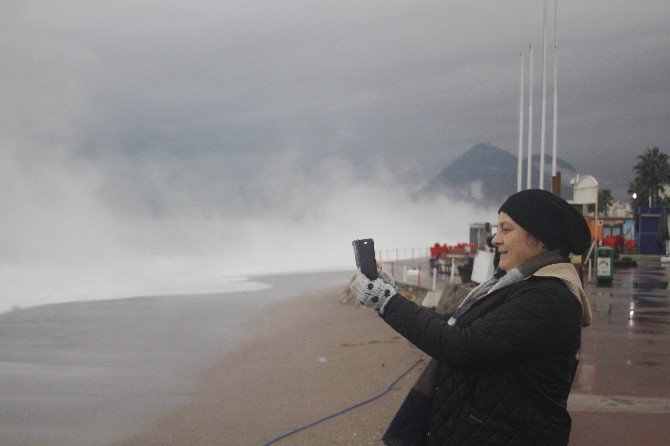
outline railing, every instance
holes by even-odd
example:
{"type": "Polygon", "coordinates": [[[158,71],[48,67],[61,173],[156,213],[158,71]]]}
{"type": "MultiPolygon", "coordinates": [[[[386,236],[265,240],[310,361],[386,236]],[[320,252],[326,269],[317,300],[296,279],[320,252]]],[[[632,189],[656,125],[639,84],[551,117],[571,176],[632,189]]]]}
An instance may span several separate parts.
{"type": "Polygon", "coordinates": [[[435,291],[439,285],[452,284],[460,280],[460,275],[458,271],[457,259],[453,257],[442,264],[431,267],[429,262],[425,259],[417,261],[419,259],[380,262],[383,270],[390,272],[398,283],[414,286],[435,291]]]}
{"type": "MultiPolygon", "coordinates": [[[[408,260],[413,261],[423,259],[427,260],[431,257],[430,252],[432,246],[427,247],[413,247],[405,248],[385,249],[377,250],[376,252],[378,262],[404,261],[408,260]]],[[[468,247],[460,250],[456,249],[451,249],[446,253],[447,255],[474,254],[477,249],[475,245],[465,245],[468,247]]]]}
{"type": "Polygon", "coordinates": [[[400,248],[381,250],[377,250],[377,260],[381,262],[387,262],[405,260],[410,260],[413,262],[417,259],[430,259],[430,247],[412,247],[410,248],[400,248]]]}
{"type": "Polygon", "coordinates": [[[592,279],[592,264],[595,263],[595,249],[597,241],[594,239],[585,258],[587,266],[588,276],[588,281],[590,284],[593,280],[592,279]],[[592,262],[592,258],[593,256],[593,260],[592,262]]]}
{"type": "MultiPolygon", "coordinates": [[[[406,263],[402,261],[393,262],[382,262],[382,270],[389,271],[398,283],[417,286],[418,288],[422,288],[422,273],[423,275],[424,286],[426,273],[429,269],[426,264],[422,265],[414,262],[406,263]]],[[[438,274],[433,274],[433,284],[432,289],[435,290],[436,286],[435,279],[438,274]]],[[[430,277],[430,272],[428,272],[428,277],[430,277]]]]}

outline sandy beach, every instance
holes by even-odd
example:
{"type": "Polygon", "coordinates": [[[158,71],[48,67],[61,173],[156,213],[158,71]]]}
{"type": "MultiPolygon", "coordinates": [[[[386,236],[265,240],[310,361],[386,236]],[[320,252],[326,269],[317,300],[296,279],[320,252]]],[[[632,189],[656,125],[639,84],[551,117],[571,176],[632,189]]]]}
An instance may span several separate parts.
{"type": "MultiPolygon", "coordinates": [[[[54,304],[11,311],[0,316],[0,445],[109,445],[141,432],[160,421],[170,409],[191,402],[198,387],[200,373],[233,351],[242,340],[251,338],[251,319],[265,313],[265,309],[298,295],[315,296],[322,290],[345,286],[351,272],[324,272],[259,277],[254,279],[270,285],[269,289],[234,293],[152,297],[54,304]]],[[[242,365],[247,369],[255,368],[247,363],[242,365]]]]}
{"type": "MultiPolygon", "coordinates": [[[[251,336],[230,354],[201,374],[197,391],[191,402],[174,410],[153,428],[118,445],[260,445],[284,433],[376,395],[419,360],[426,356],[393,331],[374,313],[353,302],[342,303],[341,296],[346,284],[326,292],[298,297],[274,306],[253,319],[251,336]]],[[[412,370],[381,398],[284,439],[276,444],[340,444],[357,445],[380,444],[383,432],[422,369],[421,364],[412,370]]]]}

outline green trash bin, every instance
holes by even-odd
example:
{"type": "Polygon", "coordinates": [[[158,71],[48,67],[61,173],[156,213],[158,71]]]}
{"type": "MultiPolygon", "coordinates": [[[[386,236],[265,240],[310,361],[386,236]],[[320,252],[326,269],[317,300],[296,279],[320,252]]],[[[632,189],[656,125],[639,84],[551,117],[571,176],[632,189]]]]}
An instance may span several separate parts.
{"type": "Polygon", "coordinates": [[[596,248],[596,276],[597,280],[602,281],[610,281],[613,279],[614,267],[614,249],[609,247],[603,247],[596,248]]]}

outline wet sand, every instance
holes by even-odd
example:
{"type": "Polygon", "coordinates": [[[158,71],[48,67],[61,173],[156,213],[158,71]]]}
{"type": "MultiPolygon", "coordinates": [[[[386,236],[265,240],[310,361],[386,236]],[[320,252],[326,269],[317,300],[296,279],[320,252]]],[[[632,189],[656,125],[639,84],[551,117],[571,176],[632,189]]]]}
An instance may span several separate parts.
{"type": "MultiPolygon", "coordinates": [[[[261,445],[291,430],[377,395],[425,355],[394,332],[375,313],[353,302],[342,304],[340,296],[346,285],[324,293],[305,296],[282,303],[253,319],[252,336],[233,352],[201,374],[198,389],[190,403],[174,410],[152,429],[120,445],[261,445]]],[[[422,370],[422,363],[412,370],[381,398],[286,438],[276,444],[293,444],[356,445],[381,444],[381,436],[405,396],[422,370]]]]}
{"type": "Polygon", "coordinates": [[[234,349],[248,334],[249,320],[270,306],[300,294],[311,293],[347,283],[351,272],[333,272],[261,277],[254,279],[272,285],[271,289],[236,293],[140,298],[55,304],[13,311],[0,315],[0,445],[103,445],[122,440],[157,423],[169,409],[191,401],[198,382],[198,374],[234,349]]]}

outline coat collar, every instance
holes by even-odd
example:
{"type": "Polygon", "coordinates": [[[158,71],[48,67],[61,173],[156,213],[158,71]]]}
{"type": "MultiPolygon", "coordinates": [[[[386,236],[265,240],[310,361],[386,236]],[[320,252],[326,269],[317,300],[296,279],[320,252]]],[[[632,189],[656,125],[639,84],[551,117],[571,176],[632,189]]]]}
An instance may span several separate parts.
{"type": "Polygon", "coordinates": [[[557,263],[545,266],[536,271],[532,276],[541,277],[551,277],[560,279],[575,297],[582,307],[582,326],[585,327],[591,324],[592,320],[592,313],[587,295],[581,283],[581,280],[574,266],[570,263],[557,263]]]}

